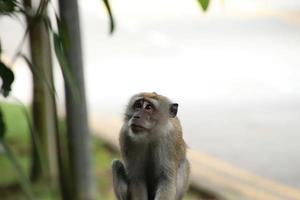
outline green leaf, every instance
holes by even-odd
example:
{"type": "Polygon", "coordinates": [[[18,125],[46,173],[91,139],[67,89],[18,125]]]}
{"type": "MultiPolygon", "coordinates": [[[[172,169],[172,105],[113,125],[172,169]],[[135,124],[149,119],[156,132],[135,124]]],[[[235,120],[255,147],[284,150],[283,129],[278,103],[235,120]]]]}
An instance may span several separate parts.
{"type": "Polygon", "coordinates": [[[0,55],[1,57],[2,49],[1,40],[0,42],[0,55]]]}
{"type": "Polygon", "coordinates": [[[21,55],[21,56],[27,64],[31,71],[33,75],[39,77],[39,73],[40,74],[37,67],[32,63],[31,62],[29,58],[24,55],[21,55]]]}
{"type": "Polygon", "coordinates": [[[201,7],[204,11],[206,11],[209,5],[209,1],[211,0],[198,0],[199,3],[201,7]]]}
{"type": "Polygon", "coordinates": [[[42,168],[42,171],[46,171],[47,167],[47,163],[46,158],[42,155],[44,155],[42,146],[40,136],[36,131],[36,128],[32,122],[29,111],[26,108],[26,106],[22,101],[15,97],[12,97],[20,106],[22,112],[25,118],[30,131],[30,134],[33,142],[32,146],[33,145],[36,147],[38,156],[38,161],[40,164],[42,168]]]}
{"type": "Polygon", "coordinates": [[[30,200],[34,200],[33,193],[31,187],[30,182],[24,171],[16,158],[14,154],[8,145],[4,140],[0,138],[0,145],[4,150],[4,152],[6,156],[13,166],[18,174],[19,181],[22,188],[24,192],[27,199],[30,200]]]}
{"type": "Polygon", "coordinates": [[[56,91],[54,87],[55,86],[52,86],[46,78],[45,74],[37,67],[31,62],[29,58],[22,54],[21,56],[25,61],[30,69],[33,75],[38,78],[45,83],[47,87],[50,91],[52,94],[52,95],[56,96],[56,91]]]}
{"type": "Polygon", "coordinates": [[[64,79],[69,86],[70,86],[73,97],[77,99],[79,98],[79,94],[78,85],[74,78],[74,74],[73,76],[71,69],[70,71],[70,65],[67,60],[66,53],[63,43],[63,39],[60,36],[60,35],[54,32],[53,31],[54,50],[62,71],[64,79]]]}
{"type": "Polygon", "coordinates": [[[103,0],[103,2],[108,13],[109,18],[110,22],[110,34],[112,34],[114,32],[115,28],[115,23],[111,8],[110,4],[108,0],[103,0]]]}
{"type": "Polygon", "coordinates": [[[50,18],[46,15],[47,16],[43,16],[42,18],[46,27],[49,29],[47,30],[53,31],[52,24],[50,18]]]}
{"type": "Polygon", "coordinates": [[[9,15],[13,14],[16,10],[17,6],[18,8],[18,4],[17,0],[0,0],[0,15],[9,15]]]}
{"type": "Polygon", "coordinates": [[[8,96],[10,91],[11,91],[11,86],[14,80],[14,74],[11,69],[7,67],[4,63],[0,61],[0,76],[2,79],[1,93],[2,93],[4,97],[6,97],[8,96]]]}
{"type": "Polygon", "coordinates": [[[3,116],[2,109],[0,109],[0,140],[3,139],[6,131],[6,126],[4,122],[3,116]]]}
{"type": "Polygon", "coordinates": [[[76,81],[71,69],[70,64],[67,58],[67,52],[71,45],[68,32],[66,29],[66,24],[65,26],[56,13],[55,14],[56,20],[59,31],[59,33],[54,32],[56,31],[51,30],[53,36],[54,50],[56,56],[59,63],[60,67],[61,68],[64,80],[71,90],[71,94],[73,98],[78,99],[80,98],[79,93],[79,88],[78,81],[76,81]]]}
{"type": "Polygon", "coordinates": [[[64,56],[66,56],[66,51],[70,48],[71,44],[70,43],[69,34],[66,28],[67,26],[64,24],[63,23],[57,14],[56,15],[56,20],[58,28],[58,32],[60,33],[57,33],[53,31],[52,32],[52,33],[57,36],[53,36],[56,37],[58,43],[60,43],[63,53],[64,51],[64,56]]]}
{"type": "Polygon", "coordinates": [[[19,163],[16,158],[12,151],[4,139],[4,137],[6,130],[6,126],[4,121],[3,114],[1,107],[0,108],[0,146],[4,151],[5,156],[6,156],[16,170],[16,171],[18,174],[19,181],[22,188],[24,192],[27,199],[29,200],[33,200],[33,194],[31,188],[30,183],[27,177],[26,176],[24,171],[19,163]]]}
{"type": "Polygon", "coordinates": [[[41,1],[40,2],[40,3],[37,9],[36,13],[36,17],[40,17],[40,16],[44,15],[44,13],[47,8],[49,1],[50,0],[43,0],[41,1]]]}

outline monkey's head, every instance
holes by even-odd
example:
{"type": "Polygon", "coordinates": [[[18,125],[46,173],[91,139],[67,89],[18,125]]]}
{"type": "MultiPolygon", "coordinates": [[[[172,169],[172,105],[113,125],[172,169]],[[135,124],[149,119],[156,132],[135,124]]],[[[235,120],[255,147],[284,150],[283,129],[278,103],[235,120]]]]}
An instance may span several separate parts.
{"type": "Polygon", "coordinates": [[[134,134],[156,132],[159,128],[160,130],[163,126],[167,126],[168,122],[170,118],[175,118],[177,114],[178,107],[178,103],[173,103],[167,98],[154,92],[152,93],[140,93],[133,96],[130,100],[126,110],[125,117],[125,122],[134,134]]]}

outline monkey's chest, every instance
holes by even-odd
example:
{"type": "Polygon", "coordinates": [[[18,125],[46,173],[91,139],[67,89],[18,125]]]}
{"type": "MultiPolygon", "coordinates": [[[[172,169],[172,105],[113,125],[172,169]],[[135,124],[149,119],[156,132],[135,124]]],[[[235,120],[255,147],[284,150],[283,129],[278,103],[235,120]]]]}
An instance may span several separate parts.
{"type": "Polygon", "coordinates": [[[152,159],[148,159],[146,162],[145,168],[144,170],[146,182],[148,193],[148,199],[151,200],[155,198],[155,194],[157,189],[157,187],[159,180],[159,167],[152,159]]]}

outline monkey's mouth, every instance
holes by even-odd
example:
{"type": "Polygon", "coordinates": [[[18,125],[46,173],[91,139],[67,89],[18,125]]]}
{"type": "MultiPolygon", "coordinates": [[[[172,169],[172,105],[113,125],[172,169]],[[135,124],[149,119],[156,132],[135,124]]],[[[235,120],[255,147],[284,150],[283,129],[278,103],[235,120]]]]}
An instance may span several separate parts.
{"type": "Polygon", "coordinates": [[[142,126],[136,124],[132,124],[131,127],[132,131],[135,133],[141,132],[145,130],[146,129],[142,126]]]}

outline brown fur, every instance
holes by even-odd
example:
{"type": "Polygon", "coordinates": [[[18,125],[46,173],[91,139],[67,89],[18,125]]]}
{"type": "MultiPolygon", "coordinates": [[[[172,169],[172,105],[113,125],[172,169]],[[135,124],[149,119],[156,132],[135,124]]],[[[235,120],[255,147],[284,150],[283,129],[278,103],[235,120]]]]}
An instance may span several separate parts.
{"type": "Polygon", "coordinates": [[[154,93],[140,93],[132,97],[126,110],[124,124],[120,133],[120,143],[122,156],[125,165],[123,168],[121,161],[115,161],[115,170],[113,165],[114,183],[114,187],[119,200],[123,199],[126,200],[181,200],[188,184],[189,168],[189,164],[186,158],[186,145],[183,139],[181,124],[177,117],[169,117],[169,109],[172,103],[167,97],[154,93]],[[130,121],[133,117],[135,112],[141,111],[132,111],[133,102],[135,98],[150,99],[155,99],[160,103],[159,107],[160,111],[156,114],[161,116],[163,124],[155,125],[156,128],[147,131],[143,138],[135,139],[135,137],[139,137],[139,133],[130,137],[130,121]],[[118,172],[117,167],[126,170],[127,177],[124,179],[124,172],[118,172]],[[118,188],[126,188],[126,191],[120,189],[118,188]]]}

